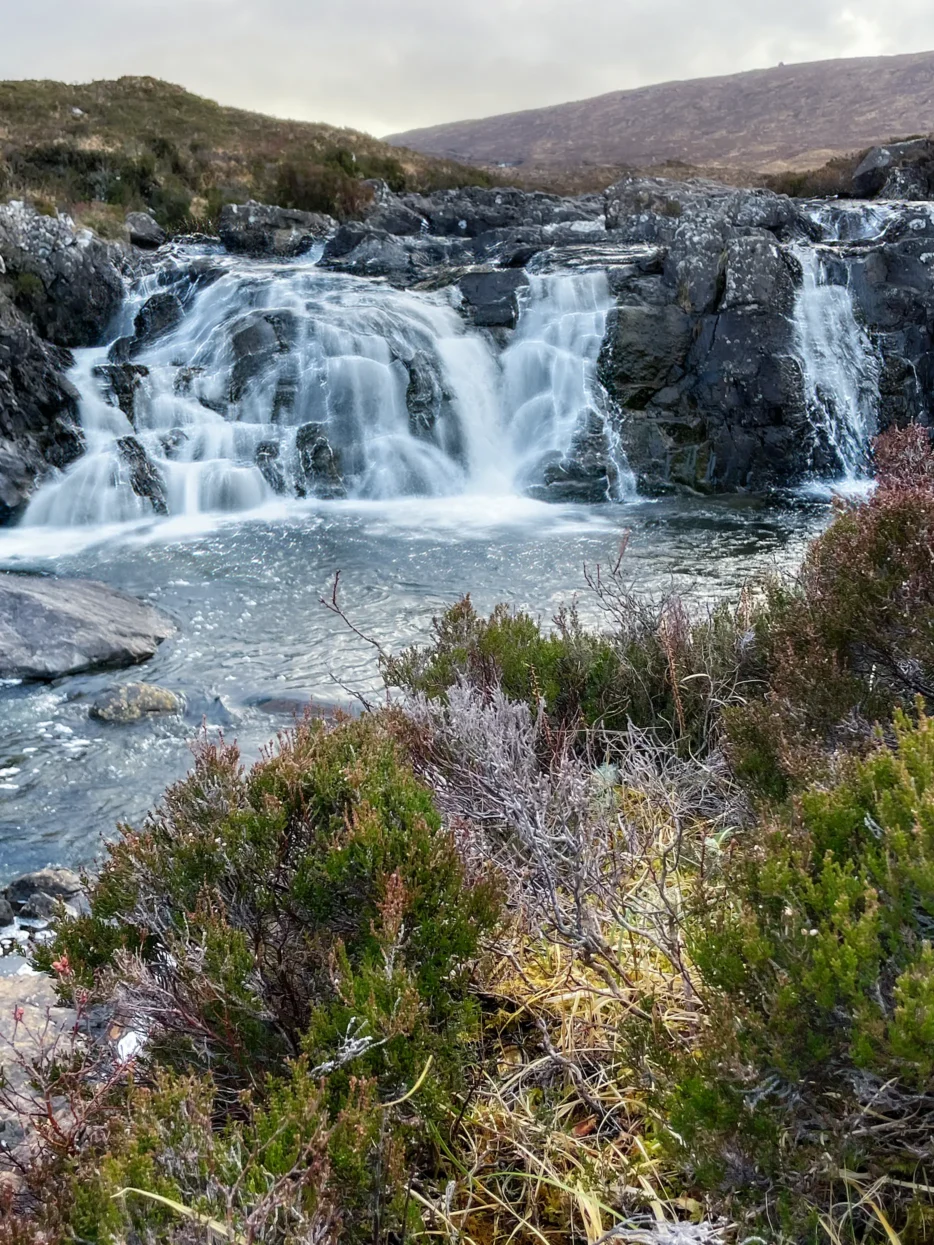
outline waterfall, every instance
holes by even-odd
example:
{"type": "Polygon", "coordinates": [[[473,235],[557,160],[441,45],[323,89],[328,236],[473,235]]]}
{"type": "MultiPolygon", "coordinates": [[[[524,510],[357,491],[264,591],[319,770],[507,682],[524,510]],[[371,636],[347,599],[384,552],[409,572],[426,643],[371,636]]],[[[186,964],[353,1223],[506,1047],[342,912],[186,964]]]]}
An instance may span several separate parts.
{"type": "Polygon", "coordinates": [[[521,485],[535,493],[546,496],[549,487],[572,488],[584,499],[621,498],[635,488],[608,410],[609,401],[596,376],[596,367],[613,299],[605,271],[531,275],[528,294],[515,338],[503,355],[504,389],[509,435],[521,485]]]}
{"type": "Polygon", "coordinates": [[[796,246],[795,253],[803,268],[803,280],[794,308],[795,339],[804,377],[807,407],[819,442],[819,454],[829,460],[818,464],[822,475],[840,475],[851,481],[865,475],[869,444],[876,430],[878,404],[879,362],[869,336],[857,321],[852,294],[846,285],[832,284],[820,250],[796,246]]]}
{"type": "Polygon", "coordinates": [[[626,468],[606,416],[607,404],[594,372],[611,300],[604,273],[575,273],[533,277],[514,342],[500,354],[489,335],[468,326],[458,309],[456,292],[403,292],[377,281],[326,272],[308,260],[277,264],[226,257],[204,248],[181,249],[130,293],[124,314],[123,335],[107,347],[78,352],[72,379],[78,390],[87,453],[37,491],[23,523],[60,526],[123,522],[148,516],[250,511],[279,496],[328,499],[507,494],[517,490],[560,500],[598,500],[620,495],[626,468]]]}

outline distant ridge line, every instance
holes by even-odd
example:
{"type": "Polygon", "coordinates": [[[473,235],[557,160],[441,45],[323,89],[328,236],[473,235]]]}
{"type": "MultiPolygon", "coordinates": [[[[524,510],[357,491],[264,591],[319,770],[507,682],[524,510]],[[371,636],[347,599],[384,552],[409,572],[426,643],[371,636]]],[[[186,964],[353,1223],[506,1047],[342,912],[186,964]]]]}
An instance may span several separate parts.
{"type": "Polygon", "coordinates": [[[832,159],[890,139],[934,130],[934,51],[806,62],[704,78],[669,81],[560,104],[410,130],[387,136],[386,142],[432,155],[486,165],[503,165],[528,171],[591,166],[651,165],[672,162],[752,169],[762,172],[814,168],[832,159]]]}

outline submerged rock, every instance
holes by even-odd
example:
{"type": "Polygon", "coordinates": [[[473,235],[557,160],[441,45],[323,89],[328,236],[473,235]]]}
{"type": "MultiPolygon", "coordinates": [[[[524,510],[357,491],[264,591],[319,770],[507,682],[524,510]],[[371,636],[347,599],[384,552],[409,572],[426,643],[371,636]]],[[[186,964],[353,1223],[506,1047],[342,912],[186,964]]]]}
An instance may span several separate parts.
{"type": "Polygon", "coordinates": [[[308,423],[299,428],[296,439],[298,490],[300,496],[308,495],[324,499],[345,497],[346,492],[340,469],[339,456],[332,447],[323,426],[317,423],[308,423]]]}
{"type": "Polygon", "coordinates": [[[317,241],[326,238],[338,225],[332,217],[319,213],[310,213],[251,201],[241,205],[228,204],[223,207],[220,214],[219,233],[222,243],[229,252],[260,257],[291,257],[304,253],[317,241]]]}
{"type": "Polygon", "coordinates": [[[96,581],[52,578],[0,572],[0,677],[33,680],[48,680],[97,669],[126,667],[147,660],[176,629],[171,620],[150,605],[96,581]]]}
{"type": "Polygon", "coordinates": [[[132,723],[152,715],[176,715],[182,712],[183,703],[175,693],[161,687],[144,683],[132,683],[118,686],[104,693],[95,700],[89,711],[89,716],[100,721],[118,724],[132,723]]]}

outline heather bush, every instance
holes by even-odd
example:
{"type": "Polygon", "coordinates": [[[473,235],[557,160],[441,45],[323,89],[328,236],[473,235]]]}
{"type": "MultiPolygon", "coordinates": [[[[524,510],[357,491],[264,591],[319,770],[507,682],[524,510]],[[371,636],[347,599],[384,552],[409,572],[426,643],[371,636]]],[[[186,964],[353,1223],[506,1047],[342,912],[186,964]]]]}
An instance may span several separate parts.
{"type": "Polygon", "coordinates": [[[793,787],[805,785],[835,748],[863,747],[871,741],[873,723],[890,719],[895,708],[910,710],[919,694],[929,701],[934,684],[934,533],[934,455],[925,429],[914,427],[885,434],[876,441],[877,488],[867,501],[853,505],[841,503],[829,528],[810,545],[796,583],[770,585],[756,625],[756,644],[766,675],[767,691],[749,704],[727,709],[725,716],[736,770],[762,794],[781,797],[793,787]]]}
{"type": "Polygon", "coordinates": [[[580,731],[585,738],[596,732],[625,732],[631,727],[651,731],[665,742],[676,742],[684,753],[707,751],[715,733],[721,707],[759,677],[754,652],[746,640],[746,602],[736,610],[723,605],[695,622],[674,598],[654,603],[640,600],[617,573],[594,577],[590,580],[610,624],[602,631],[586,631],[573,608],[558,612],[550,631],[530,615],[498,606],[487,620],[478,615],[468,596],[435,621],[433,643],[387,659],[384,672],[389,685],[432,698],[443,697],[459,680],[481,689],[500,688],[509,699],[523,702],[535,711],[541,702],[556,730],[580,731]]]}
{"type": "MultiPolygon", "coordinates": [[[[328,1137],[322,1157],[340,1188],[334,1211],[346,1239],[372,1238],[374,1213],[385,1231],[400,1217],[406,1167],[415,1152],[430,1170],[434,1134],[462,1087],[478,1015],[467,989],[481,937],[498,919],[493,882],[469,877],[426,789],[415,779],[382,721],[370,718],[336,725],[305,721],[248,771],[230,745],[203,745],[190,776],[170,790],[140,832],[124,827],[92,892],[90,915],[65,922],[40,961],[58,974],[63,996],[115,998],[121,1019],[147,1036],[146,1065],[180,1076],[210,1077],[213,1111],[238,1146],[262,1150],[262,1171],[285,1177],[304,1141],[298,1118],[311,1111],[309,1128],[328,1137]],[[403,1097],[417,1085],[417,1103],[376,1126],[375,1103],[403,1097]]],[[[237,1186],[248,1203],[250,1182],[237,1186]]]]}
{"type": "MultiPolygon", "coordinates": [[[[919,709],[917,723],[896,710],[893,746],[847,764],[844,776],[829,788],[810,788],[787,813],[765,818],[761,827],[737,840],[727,873],[688,927],[688,943],[710,1018],[688,1060],[679,1055],[663,1108],[667,1126],[704,1187],[722,1186],[762,1213],[790,1217],[797,1239],[824,1239],[807,1225],[815,1206],[825,1213],[851,1177],[867,1186],[878,1183],[876,1200],[899,1229],[927,1203],[917,1175],[934,1163],[934,956],[934,722],[919,709]]],[[[872,1239],[873,1210],[863,1205],[853,1229],[854,1239],[872,1239]]],[[[875,1219],[875,1235],[883,1239],[882,1223],[875,1219]]]]}

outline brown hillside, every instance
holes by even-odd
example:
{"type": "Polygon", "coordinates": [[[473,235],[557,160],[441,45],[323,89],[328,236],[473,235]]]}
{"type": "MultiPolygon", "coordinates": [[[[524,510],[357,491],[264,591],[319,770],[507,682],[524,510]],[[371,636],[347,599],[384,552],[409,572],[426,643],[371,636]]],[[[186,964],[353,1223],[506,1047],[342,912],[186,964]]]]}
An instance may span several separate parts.
{"type": "Polygon", "coordinates": [[[438,156],[488,165],[507,164],[529,172],[596,165],[644,167],[677,160],[698,166],[740,167],[766,172],[817,167],[836,156],[911,133],[925,133],[934,129],[934,52],[898,56],[844,59],[783,66],[721,77],[668,83],[602,95],[591,99],[483,119],[441,125],[389,136],[388,142],[438,156]]]}

